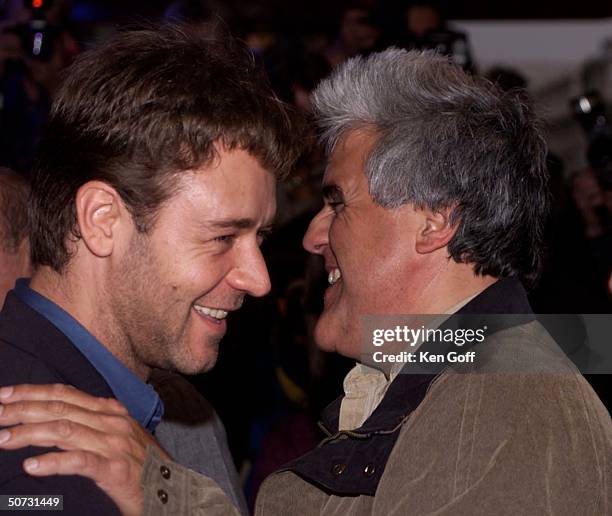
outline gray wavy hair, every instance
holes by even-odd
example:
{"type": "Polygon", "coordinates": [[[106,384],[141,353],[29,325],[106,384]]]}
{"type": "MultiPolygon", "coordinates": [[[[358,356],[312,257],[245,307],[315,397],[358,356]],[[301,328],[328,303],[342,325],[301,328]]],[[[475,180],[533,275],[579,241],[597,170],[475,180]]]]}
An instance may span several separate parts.
{"type": "Polygon", "coordinates": [[[410,203],[417,207],[437,210],[452,207],[451,222],[459,225],[448,247],[450,256],[457,262],[473,263],[476,273],[498,277],[517,276],[529,285],[534,282],[541,267],[542,255],[542,235],[549,204],[547,185],[546,146],[539,123],[525,96],[512,91],[504,93],[489,82],[469,75],[446,58],[431,51],[409,51],[391,48],[382,52],[351,59],[340,66],[316,88],[313,94],[313,104],[327,152],[331,153],[340,138],[352,129],[373,128],[379,137],[367,162],[365,171],[373,201],[389,209],[410,203]]]}

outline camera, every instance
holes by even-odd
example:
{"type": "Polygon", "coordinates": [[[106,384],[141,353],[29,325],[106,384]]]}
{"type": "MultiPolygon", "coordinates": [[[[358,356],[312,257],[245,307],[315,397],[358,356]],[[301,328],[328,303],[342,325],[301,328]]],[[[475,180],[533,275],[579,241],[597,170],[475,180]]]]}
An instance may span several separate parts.
{"type": "Polygon", "coordinates": [[[58,34],[58,30],[47,22],[46,12],[51,6],[53,0],[24,0],[24,4],[31,12],[31,20],[8,30],[18,35],[21,45],[25,54],[28,58],[46,62],[50,61],[53,54],[54,45],[58,34]]]}
{"type": "Polygon", "coordinates": [[[582,95],[571,100],[571,107],[575,118],[581,125],[585,131],[588,139],[587,158],[589,165],[594,171],[603,190],[612,192],[612,127],[610,114],[603,99],[597,90],[589,90],[582,95]]]}

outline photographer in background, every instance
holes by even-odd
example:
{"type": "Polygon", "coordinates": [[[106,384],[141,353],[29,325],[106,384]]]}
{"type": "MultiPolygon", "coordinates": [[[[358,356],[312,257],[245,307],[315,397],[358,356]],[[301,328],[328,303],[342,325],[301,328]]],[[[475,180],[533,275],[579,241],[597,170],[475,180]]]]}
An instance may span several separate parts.
{"type": "Polygon", "coordinates": [[[612,125],[607,106],[598,92],[592,89],[571,102],[576,119],[582,126],[586,133],[588,141],[587,156],[588,166],[574,175],[572,183],[572,195],[583,222],[583,228],[589,251],[594,259],[600,275],[602,286],[606,283],[609,295],[612,270],[612,125]]]}
{"type": "Polygon", "coordinates": [[[23,173],[29,173],[36,145],[47,117],[51,101],[60,79],[61,72],[79,52],[79,46],[64,25],[62,20],[66,2],[53,3],[49,0],[33,0],[24,4],[28,7],[29,17],[27,21],[5,26],[0,33],[0,132],[3,136],[0,140],[0,164],[23,173]]]}
{"type": "Polygon", "coordinates": [[[467,71],[474,73],[476,70],[471,51],[467,34],[453,30],[447,26],[444,4],[435,0],[416,0],[403,3],[400,10],[396,13],[397,19],[391,21],[387,35],[379,42],[378,48],[383,49],[389,46],[397,46],[411,50],[420,50],[431,49],[450,57],[453,62],[467,71]]]}

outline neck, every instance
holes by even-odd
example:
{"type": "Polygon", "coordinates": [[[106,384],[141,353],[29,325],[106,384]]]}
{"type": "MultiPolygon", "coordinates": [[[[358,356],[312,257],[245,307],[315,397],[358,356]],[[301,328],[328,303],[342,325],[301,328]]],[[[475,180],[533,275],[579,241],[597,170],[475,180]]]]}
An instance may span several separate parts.
{"type": "Polygon", "coordinates": [[[413,307],[409,313],[434,314],[443,314],[470,297],[477,295],[496,282],[497,278],[490,276],[481,276],[474,273],[473,266],[469,264],[459,264],[445,257],[445,262],[436,267],[430,269],[422,275],[423,280],[419,290],[422,294],[418,299],[418,306],[413,307]]]}
{"type": "Polygon", "coordinates": [[[84,327],[121,362],[137,376],[145,382],[151,370],[136,358],[133,352],[128,339],[121,331],[113,316],[112,308],[107,301],[104,286],[91,274],[80,274],[71,263],[68,270],[60,274],[49,267],[39,267],[32,277],[30,288],[49,299],[68,313],[84,327]]]}

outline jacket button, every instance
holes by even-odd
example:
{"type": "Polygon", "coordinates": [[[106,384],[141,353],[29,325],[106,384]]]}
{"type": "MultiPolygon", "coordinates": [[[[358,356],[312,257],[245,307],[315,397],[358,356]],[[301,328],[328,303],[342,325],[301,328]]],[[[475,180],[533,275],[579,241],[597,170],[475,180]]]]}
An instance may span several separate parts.
{"type": "Polygon", "coordinates": [[[338,476],[340,476],[346,469],[346,464],[335,464],[332,469],[332,471],[333,475],[338,476]]]}
{"type": "Polygon", "coordinates": [[[372,464],[367,464],[365,467],[363,472],[365,476],[370,477],[375,473],[375,466],[372,464]]]}
{"type": "Polygon", "coordinates": [[[157,491],[157,495],[162,504],[166,504],[168,500],[168,496],[167,492],[161,489],[157,491]]]}
{"type": "Polygon", "coordinates": [[[171,475],[171,473],[168,467],[162,465],[160,468],[160,472],[163,478],[165,479],[169,479],[171,475]]]}

